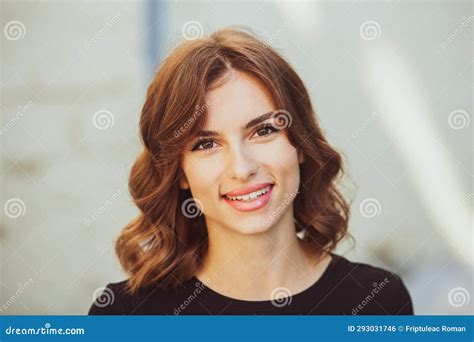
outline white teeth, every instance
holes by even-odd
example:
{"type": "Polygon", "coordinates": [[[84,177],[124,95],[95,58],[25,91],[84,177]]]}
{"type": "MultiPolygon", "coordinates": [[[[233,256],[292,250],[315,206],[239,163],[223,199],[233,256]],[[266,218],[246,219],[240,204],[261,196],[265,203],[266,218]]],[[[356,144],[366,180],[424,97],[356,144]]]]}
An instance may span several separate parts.
{"type": "Polygon", "coordinates": [[[259,190],[245,195],[235,196],[227,196],[226,194],[226,198],[235,201],[235,200],[246,201],[252,200],[262,195],[267,193],[271,188],[271,186],[269,186],[265,188],[259,190]]]}

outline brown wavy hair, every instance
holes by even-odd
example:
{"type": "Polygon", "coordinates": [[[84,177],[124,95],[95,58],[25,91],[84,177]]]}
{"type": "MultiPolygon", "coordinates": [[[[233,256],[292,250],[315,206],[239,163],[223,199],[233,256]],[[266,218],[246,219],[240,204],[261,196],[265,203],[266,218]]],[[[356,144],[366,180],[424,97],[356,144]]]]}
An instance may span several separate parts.
{"type": "Polygon", "coordinates": [[[192,277],[200,266],[208,247],[207,230],[203,214],[191,219],[183,214],[181,208],[185,200],[192,197],[190,190],[179,188],[179,181],[183,174],[180,163],[184,149],[204,126],[207,104],[205,100],[206,91],[224,77],[231,69],[252,75],[261,81],[269,90],[277,107],[287,110],[291,115],[292,123],[287,129],[290,143],[303,151],[306,160],[300,166],[300,190],[294,201],[294,217],[298,232],[303,232],[302,242],[314,247],[315,253],[325,251],[330,252],[347,233],[350,207],[336,187],[336,181],[343,173],[341,154],[328,143],[318,123],[307,91],[301,79],[286,60],[275,50],[250,32],[239,28],[227,28],[215,32],[210,36],[182,42],[161,63],[148,89],[140,120],[140,133],[144,148],[132,167],[129,179],[129,190],[141,214],[122,230],[116,241],[115,249],[123,269],[130,275],[127,284],[127,291],[133,294],[143,287],[150,285],[166,288],[176,286],[192,277]]]}

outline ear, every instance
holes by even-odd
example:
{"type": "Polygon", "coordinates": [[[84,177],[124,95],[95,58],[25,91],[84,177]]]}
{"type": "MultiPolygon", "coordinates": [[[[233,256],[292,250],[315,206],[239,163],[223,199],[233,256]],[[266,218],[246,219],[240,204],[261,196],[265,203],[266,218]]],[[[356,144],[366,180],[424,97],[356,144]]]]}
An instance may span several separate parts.
{"type": "Polygon", "coordinates": [[[300,164],[303,164],[305,160],[305,155],[303,151],[299,149],[298,148],[297,154],[298,152],[298,160],[300,164]]]}
{"type": "Polygon", "coordinates": [[[180,188],[183,189],[189,189],[189,184],[185,176],[183,176],[185,175],[181,176],[179,183],[180,188]]]}

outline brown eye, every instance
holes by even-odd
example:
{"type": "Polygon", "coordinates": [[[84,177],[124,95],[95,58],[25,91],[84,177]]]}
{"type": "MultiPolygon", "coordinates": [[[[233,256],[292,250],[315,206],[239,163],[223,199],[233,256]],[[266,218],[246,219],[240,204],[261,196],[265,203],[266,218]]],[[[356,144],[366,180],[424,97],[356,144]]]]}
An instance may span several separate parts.
{"type": "Polygon", "coordinates": [[[272,126],[273,125],[267,124],[257,129],[256,132],[258,135],[262,137],[265,136],[272,134],[274,132],[279,131],[272,126]]]}
{"type": "Polygon", "coordinates": [[[202,140],[200,141],[199,141],[193,146],[192,151],[199,150],[205,150],[214,147],[215,142],[212,140],[202,140]]]}
{"type": "Polygon", "coordinates": [[[214,143],[213,141],[207,141],[201,144],[201,145],[203,149],[205,149],[212,148],[214,143]]]}

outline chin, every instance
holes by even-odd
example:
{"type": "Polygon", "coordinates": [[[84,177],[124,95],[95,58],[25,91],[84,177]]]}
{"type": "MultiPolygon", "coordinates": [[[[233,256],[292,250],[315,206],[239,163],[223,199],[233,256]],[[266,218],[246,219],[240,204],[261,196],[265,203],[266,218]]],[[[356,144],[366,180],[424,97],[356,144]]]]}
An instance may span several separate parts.
{"type": "Polygon", "coordinates": [[[271,224],[263,224],[260,222],[254,224],[248,223],[250,224],[244,224],[244,223],[237,228],[233,229],[235,231],[244,235],[252,235],[264,233],[270,230],[271,228],[271,224]]]}

